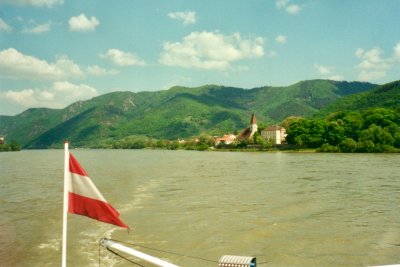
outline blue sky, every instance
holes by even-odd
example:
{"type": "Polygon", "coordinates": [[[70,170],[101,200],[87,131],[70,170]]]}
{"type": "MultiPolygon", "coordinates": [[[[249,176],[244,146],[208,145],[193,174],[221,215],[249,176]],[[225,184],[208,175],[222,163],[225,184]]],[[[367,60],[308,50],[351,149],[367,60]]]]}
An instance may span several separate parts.
{"type": "Polygon", "coordinates": [[[31,107],[62,108],[76,101],[89,99],[98,95],[114,91],[153,91],[167,89],[175,85],[193,87],[212,84],[250,88],[268,85],[275,86],[284,86],[308,79],[327,79],[353,81],[365,81],[381,84],[400,79],[400,0],[197,0],[120,0],[116,1],[92,0],[0,0],[0,115],[15,115],[31,107]]]}

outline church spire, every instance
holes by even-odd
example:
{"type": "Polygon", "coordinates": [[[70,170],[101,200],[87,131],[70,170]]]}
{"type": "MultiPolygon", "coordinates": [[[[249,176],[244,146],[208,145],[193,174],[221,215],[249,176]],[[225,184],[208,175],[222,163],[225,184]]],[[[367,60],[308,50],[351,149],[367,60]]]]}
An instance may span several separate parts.
{"type": "Polygon", "coordinates": [[[254,114],[252,114],[251,121],[250,120],[250,125],[256,124],[256,118],[254,114]]]}

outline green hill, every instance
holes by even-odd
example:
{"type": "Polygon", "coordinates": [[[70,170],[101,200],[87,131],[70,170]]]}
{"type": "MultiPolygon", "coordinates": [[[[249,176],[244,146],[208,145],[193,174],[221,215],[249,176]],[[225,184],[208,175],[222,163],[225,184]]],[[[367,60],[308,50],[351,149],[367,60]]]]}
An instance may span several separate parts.
{"type": "Polygon", "coordinates": [[[15,116],[0,116],[0,135],[4,135],[7,140],[15,140],[25,148],[45,148],[57,146],[61,146],[64,140],[69,140],[76,146],[92,146],[108,140],[118,140],[131,135],[143,135],[153,138],[174,140],[180,137],[185,138],[206,133],[215,135],[242,130],[249,123],[250,115],[255,113],[259,122],[266,124],[278,122],[289,116],[302,116],[307,117],[316,114],[322,108],[345,96],[362,92],[367,92],[377,86],[372,84],[356,82],[339,82],[324,80],[303,81],[287,87],[265,87],[249,89],[209,85],[194,88],[180,87],[176,86],[168,90],[152,92],[115,92],[102,95],[86,101],[78,101],[63,109],[30,109],[15,116]]]}
{"type": "Polygon", "coordinates": [[[377,87],[370,91],[365,92],[346,96],[321,109],[320,115],[324,116],[330,113],[340,111],[363,111],[367,109],[372,108],[378,107],[385,108],[396,109],[400,108],[400,80],[385,84],[377,87]]]}

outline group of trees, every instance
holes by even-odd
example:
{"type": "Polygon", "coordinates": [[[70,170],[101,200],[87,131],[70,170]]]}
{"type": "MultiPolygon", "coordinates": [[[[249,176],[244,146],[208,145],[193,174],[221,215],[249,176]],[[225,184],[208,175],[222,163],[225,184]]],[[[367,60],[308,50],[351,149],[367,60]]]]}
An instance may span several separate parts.
{"type": "Polygon", "coordinates": [[[194,150],[206,150],[214,145],[214,139],[208,135],[204,134],[199,137],[184,141],[174,140],[166,140],[150,138],[145,136],[129,136],[119,140],[107,142],[96,145],[96,148],[103,148],[126,149],[141,149],[145,148],[160,149],[175,150],[179,149],[194,150]]]}
{"type": "Polygon", "coordinates": [[[293,118],[288,122],[287,135],[286,139],[288,143],[303,147],[316,148],[320,151],[325,152],[400,152],[400,109],[395,109],[375,108],[361,112],[341,112],[333,113],[326,118],[320,119],[293,118]]]}
{"type": "Polygon", "coordinates": [[[17,142],[13,141],[9,144],[5,144],[7,143],[0,144],[0,152],[18,151],[22,148],[20,146],[17,142]]]}

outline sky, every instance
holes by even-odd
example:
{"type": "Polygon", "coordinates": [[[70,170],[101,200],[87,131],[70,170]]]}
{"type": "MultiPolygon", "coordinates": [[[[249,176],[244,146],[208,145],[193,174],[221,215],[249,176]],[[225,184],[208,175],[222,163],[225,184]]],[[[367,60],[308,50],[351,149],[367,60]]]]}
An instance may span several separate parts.
{"type": "Polygon", "coordinates": [[[303,80],[324,79],[367,82],[382,84],[400,79],[400,0],[192,0],[120,0],[116,1],[90,0],[0,0],[0,115],[16,115],[31,107],[62,108],[78,100],[86,100],[99,95],[116,91],[154,91],[165,90],[176,85],[190,87],[212,84],[245,88],[249,89],[264,86],[287,86],[303,80]]]}

